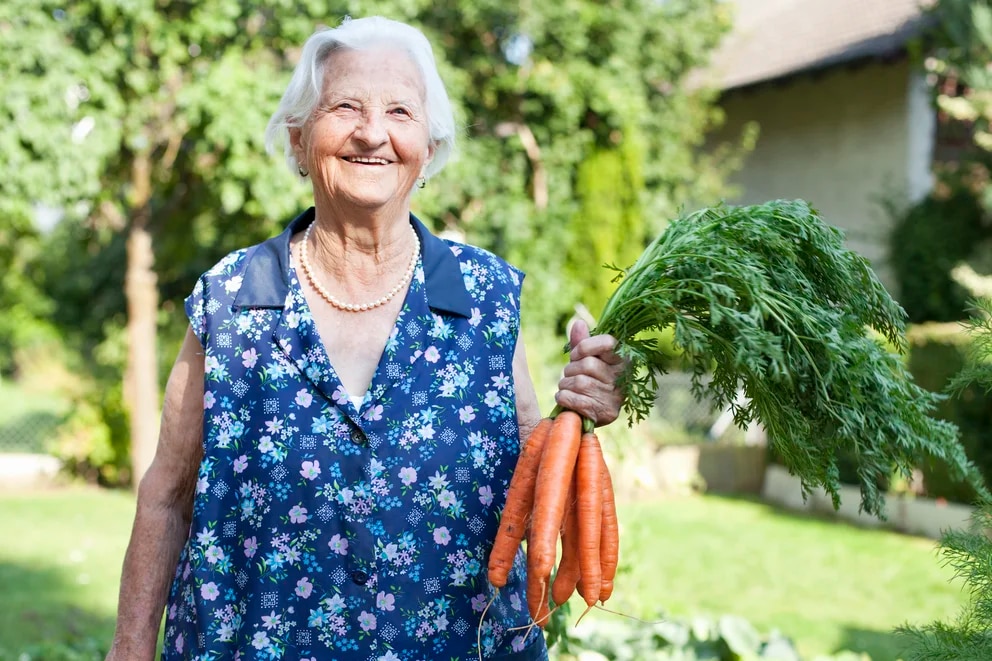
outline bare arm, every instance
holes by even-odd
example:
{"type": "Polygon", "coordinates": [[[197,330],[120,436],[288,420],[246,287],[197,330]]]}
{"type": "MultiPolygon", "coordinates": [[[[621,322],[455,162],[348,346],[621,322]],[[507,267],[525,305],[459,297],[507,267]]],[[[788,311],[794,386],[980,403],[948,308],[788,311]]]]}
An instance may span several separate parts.
{"type": "Polygon", "coordinates": [[[204,355],[198,339],[188,331],[169,378],[166,389],[158,447],[153,461],[139,487],[135,519],[123,566],[115,636],[107,661],[150,661],[154,657],[160,624],[175,566],[188,533],[199,464],[202,457],[202,438],[204,355]]]}
{"type": "Polygon", "coordinates": [[[523,444],[537,425],[541,418],[539,406],[534,385],[530,376],[527,361],[522,335],[518,339],[513,358],[513,377],[515,386],[517,415],[521,444],[523,444]]]}

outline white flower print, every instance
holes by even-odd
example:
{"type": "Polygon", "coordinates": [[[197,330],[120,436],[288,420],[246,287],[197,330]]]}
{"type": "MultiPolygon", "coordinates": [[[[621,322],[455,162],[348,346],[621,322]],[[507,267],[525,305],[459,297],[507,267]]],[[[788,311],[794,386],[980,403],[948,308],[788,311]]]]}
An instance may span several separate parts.
{"type": "Polygon", "coordinates": [[[459,420],[464,424],[472,422],[475,418],[475,410],[473,406],[468,405],[463,407],[458,411],[459,415],[459,420]]]}
{"type": "Polygon", "coordinates": [[[381,610],[392,611],[395,609],[395,599],[394,595],[381,591],[377,594],[376,601],[376,607],[381,610]]]}
{"type": "Polygon", "coordinates": [[[257,632],[254,634],[251,645],[255,648],[261,650],[269,646],[270,640],[268,636],[265,632],[257,632]]]}
{"type": "Polygon", "coordinates": [[[294,401],[295,403],[304,408],[308,408],[313,401],[313,397],[307,389],[302,389],[298,391],[294,401]]]}
{"type": "Polygon", "coordinates": [[[400,469],[398,476],[404,486],[409,486],[417,481],[417,472],[415,468],[411,467],[405,467],[400,469]]]}

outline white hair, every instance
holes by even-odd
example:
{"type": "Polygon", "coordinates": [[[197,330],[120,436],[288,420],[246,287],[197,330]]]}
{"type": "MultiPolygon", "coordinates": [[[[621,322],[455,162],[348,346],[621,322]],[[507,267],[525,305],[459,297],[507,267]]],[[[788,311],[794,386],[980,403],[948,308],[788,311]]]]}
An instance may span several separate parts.
{"type": "Polygon", "coordinates": [[[424,170],[424,176],[429,178],[441,170],[451,154],[455,138],[455,123],[451,103],[437,69],[431,45],[421,31],[407,24],[381,17],[369,17],[357,19],[346,18],[339,27],[321,29],[308,38],[303,47],[301,57],[277,109],[270,119],[265,132],[265,147],[271,154],[282,141],[289,169],[296,174],[299,166],[288,137],[288,129],[301,127],[316,107],[320,96],[326,63],[330,55],[340,49],[360,50],[375,47],[395,48],[406,52],[421,73],[425,91],[425,110],[429,132],[429,139],[434,149],[433,158],[424,170]]]}

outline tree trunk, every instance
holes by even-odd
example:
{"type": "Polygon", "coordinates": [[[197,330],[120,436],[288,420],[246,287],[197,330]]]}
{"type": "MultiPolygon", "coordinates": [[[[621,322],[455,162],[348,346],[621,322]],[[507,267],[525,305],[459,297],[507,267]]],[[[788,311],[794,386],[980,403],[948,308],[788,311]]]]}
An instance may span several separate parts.
{"type": "Polygon", "coordinates": [[[157,323],[158,303],[157,280],[154,270],[154,254],[150,227],[151,205],[151,177],[148,153],[136,154],[132,167],[131,218],[127,243],[127,263],[125,285],[128,315],[127,326],[128,350],[125,378],[125,402],[128,409],[131,441],[132,484],[136,487],[150,465],[157,446],[160,413],[157,359],[157,323]]]}

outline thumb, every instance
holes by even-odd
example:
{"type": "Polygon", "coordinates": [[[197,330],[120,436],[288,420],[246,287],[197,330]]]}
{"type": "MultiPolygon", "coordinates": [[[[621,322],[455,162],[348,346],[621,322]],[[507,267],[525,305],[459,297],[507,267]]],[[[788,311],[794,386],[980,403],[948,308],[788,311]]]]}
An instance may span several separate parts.
{"type": "Polygon", "coordinates": [[[573,349],[581,342],[590,336],[590,332],[587,323],[580,319],[576,319],[572,324],[569,335],[569,343],[571,348],[573,349]]]}

